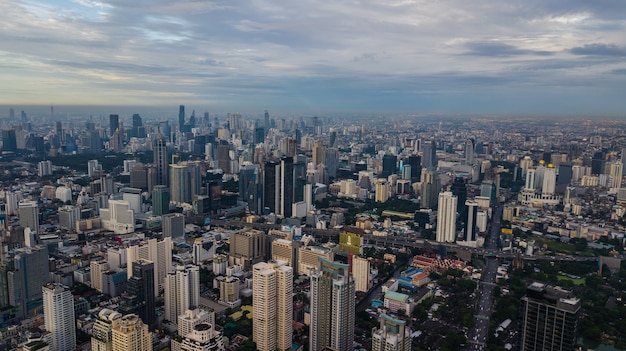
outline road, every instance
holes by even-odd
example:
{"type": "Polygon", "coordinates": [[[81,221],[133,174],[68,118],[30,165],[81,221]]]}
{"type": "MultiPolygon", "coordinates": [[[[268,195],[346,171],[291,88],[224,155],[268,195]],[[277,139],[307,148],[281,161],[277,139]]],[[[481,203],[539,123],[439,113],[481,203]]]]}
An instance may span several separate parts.
{"type": "MultiPolygon", "coordinates": [[[[492,290],[495,285],[495,280],[498,264],[498,258],[494,256],[487,256],[485,268],[483,270],[481,279],[478,289],[478,300],[474,322],[474,326],[469,333],[467,350],[485,350],[488,335],[490,318],[492,311],[492,290]]],[[[491,231],[488,239],[486,243],[486,248],[490,250],[497,250],[497,242],[501,229],[502,206],[498,205],[494,211],[494,216],[491,225],[491,231]]]]}

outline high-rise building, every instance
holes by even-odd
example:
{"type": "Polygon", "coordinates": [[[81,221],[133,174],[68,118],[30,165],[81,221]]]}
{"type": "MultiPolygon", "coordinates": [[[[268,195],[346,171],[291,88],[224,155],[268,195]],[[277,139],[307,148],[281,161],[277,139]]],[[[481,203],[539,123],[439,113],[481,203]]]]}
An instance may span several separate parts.
{"type": "Polygon", "coordinates": [[[375,194],[375,201],[378,202],[385,202],[390,198],[389,184],[386,179],[376,179],[375,194]]]}
{"type": "Polygon", "coordinates": [[[422,178],[420,191],[421,195],[421,208],[428,208],[433,209],[437,206],[438,196],[441,189],[441,181],[435,170],[430,168],[422,172],[422,178]]]}
{"type": "Polygon", "coordinates": [[[467,198],[467,190],[465,181],[463,177],[456,177],[452,185],[450,190],[453,194],[453,195],[457,196],[458,201],[457,202],[457,211],[463,220],[465,213],[465,202],[467,198]]]}
{"type": "Polygon", "coordinates": [[[253,229],[243,229],[231,235],[230,239],[231,243],[230,256],[230,264],[238,264],[244,267],[244,269],[251,269],[253,265],[262,261],[263,261],[267,253],[266,251],[267,243],[267,235],[261,231],[253,229]]]}
{"type": "Polygon", "coordinates": [[[156,169],[156,179],[154,185],[160,185],[169,186],[169,161],[167,149],[167,139],[161,134],[157,135],[152,144],[153,156],[153,162],[156,169]]]}
{"type": "Polygon", "coordinates": [[[521,351],[546,350],[576,350],[576,342],[579,313],[581,308],[580,299],[573,297],[571,291],[566,290],[559,287],[547,285],[542,283],[534,282],[527,287],[526,296],[522,298],[522,309],[523,319],[521,341],[521,351]]]}
{"type": "Polygon", "coordinates": [[[270,118],[269,113],[266,109],[264,115],[264,130],[266,137],[269,130],[271,127],[270,122],[270,118]]]}
{"type": "Polygon", "coordinates": [[[185,216],[180,213],[171,213],[173,214],[162,215],[162,228],[164,237],[179,238],[184,238],[185,232],[185,216]]]}
{"type": "Polygon", "coordinates": [[[14,129],[8,129],[4,128],[6,129],[2,129],[2,151],[14,152],[17,151],[17,143],[16,130],[14,129]]]}
{"type": "Polygon", "coordinates": [[[157,296],[160,287],[164,286],[166,274],[172,270],[172,239],[167,237],[159,241],[156,238],[150,239],[138,245],[129,246],[126,251],[127,257],[127,274],[129,277],[133,275],[133,268],[132,263],[140,259],[146,260],[154,262],[154,286],[152,290],[155,294],[157,296]]]}
{"type": "Polygon", "coordinates": [[[148,330],[148,326],[142,322],[142,320],[136,315],[131,314],[123,316],[120,320],[119,324],[112,328],[112,351],[153,351],[152,340],[152,333],[148,330]]]}
{"type": "Polygon", "coordinates": [[[191,204],[195,195],[199,195],[201,192],[202,181],[201,176],[200,164],[196,162],[182,162],[182,163],[170,165],[170,187],[171,201],[179,203],[186,203],[191,204]]]}
{"type": "Polygon", "coordinates": [[[188,309],[182,314],[178,316],[177,329],[179,336],[183,336],[188,334],[192,332],[197,325],[205,323],[215,325],[215,312],[211,311],[203,310],[197,308],[195,309],[188,309]]]}
{"type": "Polygon", "coordinates": [[[355,318],[355,283],[350,271],[349,265],[333,261],[320,257],[317,270],[311,273],[311,294],[310,313],[311,313],[309,350],[321,350],[326,347],[339,351],[348,351],[353,349],[355,318]]]}
{"type": "Polygon", "coordinates": [[[76,346],[76,328],[74,310],[74,303],[73,296],[68,288],[62,285],[54,283],[48,283],[42,287],[43,300],[44,319],[46,330],[51,333],[50,344],[50,349],[58,351],[73,351],[76,346]]]}
{"type": "Polygon", "coordinates": [[[372,351],[411,351],[412,333],[410,328],[406,325],[406,321],[400,319],[396,319],[384,313],[379,316],[380,328],[374,328],[372,332],[372,351]]]}
{"type": "Polygon", "coordinates": [[[251,165],[246,165],[240,168],[239,175],[239,198],[243,201],[247,202],[250,212],[256,214],[262,214],[262,182],[259,165],[253,164],[251,165]]]}
{"type": "Polygon", "coordinates": [[[367,258],[359,256],[352,256],[352,273],[354,278],[355,284],[355,291],[368,292],[371,286],[371,273],[370,262],[367,258]]]}
{"type": "Polygon", "coordinates": [[[466,208],[465,213],[467,214],[465,222],[464,237],[465,241],[476,241],[477,223],[477,215],[478,203],[473,200],[465,200],[465,206],[466,208]]]}
{"type": "Polygon", "coordinates": [[[119,130],[120,124],[119,119],[119,115],[115,114],[111,114],[109,117],[109,136],[113,135],[115,132],[119,130]]]}
{"type": "Polygon", "coordinates": [[[465,163],[469,165],[473,164],[474,160],[475,150],[475,143],[474,139],[468,139],[465,143],[464,151],[465,155],[465,163]]]}
{"type": "Polygon", "coordinates": [[[194,265],[187,266],[177,266],[175,271],[168,273],[165,282],[164,296],[165,304],[165,313],[164,318],[176,324],[179,316],[183,314],[186,310],[198,307],[200,294],[199,283],[199,267],[194,265]]]}
{"type": "Polygon", "coordinates": [[[312,153],[312,161],[314,165],[322,164],[326,164],[326,149],[322,141],[316,141],[313,146],[312,153]]]}
{"type": "Polygon", "coordinates": [[[39,210],[38,205],[36,201],[31,201],[23,200],[18,203],[19,222],[22,227],[27,228],[36,233],[39,234],[39,210]]]}
{"type": "Polygon", "coordinates": [[[185,107],[184,105],[180,105],[179,108],[179,116],[178,121],[179,127],[179,131],[184,132],[185,132],[185,107]]]}
{"type": "Polygon", "coordinates": [[[545,168],[543,175],[542,194],[547,195],[554,195],[556,188],[556,169],[553,164],[548,164],[547,168],[545,168]]]}
{"type": "Polygon", "coordinates": [[[280,167],[281,169],[280,184],[280,194],[279,192],[280,199],[277,214],[281,215],[287,218],[292,217],[292,205],[295,199],[295,185],[294,168],[293,157],[285,157],[281,159],[280,167]]]}
{"type": "Polygon", "coordinates": [[[130,265],[132,268],[132,276],[128,279],[126,292],[122,294],[123,303],[120,310],[123,314],[136,314],[151,328],[156,327],[155,296],[159,293],[154,291],[155,271],[155,266],[153,261],[142,259],[134,260],[130,265]]]}
{"type": "Polygon", "coordinates": [[[122,318],[122,314],[106,308],[99,312],[92,329],[91,346],[92,351],[113,351],[113,347],[112,332],[113,328],[117,327],[122,318]]]}
{"type": "Polygon", "coordinates": [[[132,233],[135,229],[135,216],[134,212],[130,207],[130,202],[123,200],[117,200],[109,199],[108,204],[109,207],[100,209],[100,215],[103,228],[114,232],[117,234],[121,234],[132,233]]]}
{"type": "Polygon", "coordinates": [[[52,175],[53,171],[52,166],[52,162],[49,160],[43,160],[45,161],[40,161],[38,164],[38,176],[41,177],[52,175]]]}
{"type": "Polygon", "coordinates": [[[153,188],[152,195],[152,214],[158,216],[170,213],[169,212],[170,194],[168,186],[162,185],[157,185],[153,188]]]}
{"type": "Polygon", "coordinates": [[[454,242],[456,239],[456,219],[457,197],[452,194],[452,192],[443,192],[439,194],[437,219],[436,238],[436,242],[454,242]]]}
{"type": "Polygon", "coordinates": [[[422,148],[423,149],[422,158],[422,166],[425,168],[432,168],[436,169],[437,168],[436,145],[434,141],[425,141],[422,148]]]}
{"type": "Polygon", "coordinates": [[[293,286],[293,268],[280,261],[259,262],[253,266],[253,339],[259,351],[284,351],[291,350],[292,342],[293,286]]]}
{"type": "Polygon", "coordinates": [[[382,171],[381,176],[382,178],[386,178],[390,175],[396,173],[396,169],[397,157],[394,155],[389,154],[385,154],[382,159],[382,171]]]}
{"type": "Polygon", "coordinates": [[[49,260],[47,246],[36,246],[34,247],[27,247],[15,250],[12,270],[7,272],[7,280],[9,295],[9,304],[18,308],[19,317],[23,318],[34,313],[40,309],[42,298],[42,286],[46,283],[51,281],[49,274],[49,260]]]}
{"type": "Polygon", "coordinates": [[[91,287],[99,292],[103,293],[103,274],[110,270],[109,263],[104,260],[92,260],[90,263],[91,283],[91,287]]]}
{"type": "Polygon", "coordinates": [[[622,179],[623,173],[623,166],[622,162],[618,160],[618,161],[609,164],[610,168],[609,173],[611,176],[612,182],[610,186],[612,188],[621,188],[622,179]]]}

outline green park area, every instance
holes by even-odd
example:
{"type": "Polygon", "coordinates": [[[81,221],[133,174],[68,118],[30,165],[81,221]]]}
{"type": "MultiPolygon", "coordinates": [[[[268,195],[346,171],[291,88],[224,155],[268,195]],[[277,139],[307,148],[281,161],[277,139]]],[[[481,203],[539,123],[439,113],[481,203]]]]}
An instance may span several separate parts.
{"type": "Polygon", "coordinates": [[[244,316],[248,319],[252,319],[252,315],[253,307],[249,305],[244,305],[246,306],[241,306],[237,311],[229,315],[229,317],[236,321],[240,320],[242,316],[244,316]]]}
{"type": "Polygon", "coordinates": [[[568,280],[570,281],[575,285],[584,285],[585,283],[585,279],[583,278],[573,278],[563,275],[558,275],[557,278],[560,281],[564,281],[568,280]]]}

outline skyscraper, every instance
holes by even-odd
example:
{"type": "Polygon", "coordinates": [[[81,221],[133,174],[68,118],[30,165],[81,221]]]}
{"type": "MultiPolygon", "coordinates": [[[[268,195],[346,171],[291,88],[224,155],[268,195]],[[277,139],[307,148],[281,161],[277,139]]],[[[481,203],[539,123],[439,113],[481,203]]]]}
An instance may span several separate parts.
{"type": "Polygon", "coordinates": [[[109,117],[109,136],[113,135],[116,131],[118,131],[120,126],[119,119],[119,115],[115,114],[111,114],[109,117]]]}
{"type": "Polygon", "coordinates": [[[199,303],[200,290],[199,285],[199,267],[194,265],[177,266],[175,271],[168,273],[165,282],[164,296],[165,304],[165,313],[164,318],[175,324],[178,320],[178,317],[183,314],[186,310],[198,307],[199,303]]]}
{"type": "Polygon", "coordinates": [[[190,168],[185,165],[177,164],[170,164],[171,201],[177,203],[192,203],[193,196],[192,187],[192,173],[190,168]]]}
{"type": "Polygon", "coordinates": [[[51,333],[50,349],[57,351],[73,351],[76,346],[76,330],[74,310],[74,302],[73,297],[68,288],[62,285],[53,283],[48,283],[42,287],[43,298],[44,319],[46,330],[51,333]]]}
{"type": "Polygon", "coordinates": [[[4,128],[6,129],[2,129],[2,151],[6,151],[13,152],[17,151],[17,140],[16,133],[15,129],[8,129],[4,128]]]}
{"type": "Polygon", "coordinates": [[[153,188],[152,195],[152,214],[158,216],[169,213],[170,194],[168,186],[163,185],[158,185],[153,188]]]}
{"type": "Polygon", "coordinates": [[[464,237],[465,241],[476,241],[477,223],[477,216],[478,202],[471,200],[466,200],[465,203],[466,210],[465,211],[467,214],[465,222],[464,237]]]}
{"type": "Polygon", "coordinates": [[[379,316],[380,327],[372,330],[372,351],[411,351],[412,333],[410,328],[406,325],[406,321],[400,319],[396,319],[384,313],[379,316]]]}
{"type": "Polygon", "coordinates": [[[271,127],[270,122],[270,120],[269,111],[265,110],[264,117],[264,132],[266,137],[268,132],[271,127]]]}
{"type": "Polygon", "coordinates": [[[385,178],[392,174],[396,174],[396,169],[397,157],[394,155],[386,154],[383,156],[382,163],[382,170],[381,177],[385,178]]]}
{"type": "Polygon", "coordinates": [[[185,216],[180,213],[174,213],[170,214],[162,215],[162,228],[164,237],[179,238],[184,239],[185,220],[185,216]]]}
{"type": "Polygon", "coordinates": [[[7,273],[7,279],[9,290],[9,304],[12,306],[19,306],[19,314],[21,318],[25,318],[36,310],[41,307],[42,295],[42,286],[46,283],[51,281],[49,274],[49,260],[47,246],[35,246],[15,250],[15,255],[13,259],[13,269],[7,273]]]}
{"type": "Polygon", "coordinates": [[[423,144],[422,165],[425,168],[437,168],[436,146],[434,141],[427,141],[423,144]]]}
{"type": "Polygon", "coordinates": [[[167,237],[159,241],[155,238],[147,240],[139,245],[129,246],[126,251],[127,259],[127,276],[133,276],[133,267],[132,263],[140,259],[146,260],[154,262],[154,286],[151,291],[157,295],[159,288],[163,286],[165,282],[165,275],[172,270],[172,239],[167,237]]]}
{"type": "Polygon", "coordinates": [[[99,312],[96,320],[93,326],[92,330],[91,347],[92,351],[113,351],[112,332],[113,328],[117,327],[122,318],[122,314],[106,308],[99,312]]]}
{"type": "Polygon", "coordinates": [[[312,152],[312,161],[314,165],[322,164],[326,164],[326,149],[322,141],[316,141],[314,144],[312,152]]]}
{"type": "Polygon", "coordinates": [[[542,283],[534,282],[527,287],[526,296],[522,298],[522,307],[523,319],[521,341],[521,351],[546,350],[575,350],[576,340],[579,312],[581,308],[580,299],[573,297],[571,291],[554,286],[550,286],[542,283]]]}
{"type": "MultiPolygon", "coordinates": [[[[18,203],[19,222],[22,227],[27,228],[36,233],[39,234],[39,210],[38,205],[36,201],[29,201],[23,200],[18,203]]],[[[30,243],[33,245],[36,243],[30,243]]]]}
{"type": "Polygon", "coordinates": [[[292,349],[292,332],[293,294],[293,268],[281,261],[260,262],[253,266],[253,339],[256,343],[258,351],[286,351],[292,349]]]}
{"type": "Polygon", "coordinates": [[[130,314],[122,317],[118,325],[112,328],[112,351],[152,351],[152,333],[148,331],[148,326],[142,322],[138,315],[130,314]]]}
{"type": "Polygon", "coordinates": [[[156,176],[155,185],[160,185],[169,186],[169,162],[167,148],[167,140],[162,134],[158,134],[154,140],[152,145],[153,155],[153,162],[156,169],[156,176]]]}
{"type": "Polygon", "coordinates": [[[421,193],[421,207],[433,209],[437,204],[438,199],[438,195],[441,189],[441,181],[435,170],[430,168],[422,172],[422,182],[420,191],[421,193]]]}
{"type": "Polygon", "coordinates": [[[311,314],[309,350],[321,350],[326,347],[339,351],[349,351],[353,349],[355,318],[355,283],[350,271],[349,265],[332,261],[319,256],[318,268],[311,273],[311,300],[310,308],[311,314]]]}
{"type": "Polygon", "coordinates": [[[120,310],[125,314],[137,314],[149,327],[154,327],[156,323],[155,304],[155,297],[157,292],[154,291],[155,272],[155,268],[154,262],[143,259],[138,259],[129,264],[132,266],[132,276],[128,279],[127,286],[127,290],[122,296],[124,302],[120,310]]]}
{"type": "Polygon", "coordinates": [[[179,108],[179,119],[178,117],[179,125],[179,131],[184,132],[185,132],[185,107],[184,105],[180,105],[179,108]]]}
{"type": "Polygon", "coordinates": [[[268,237],[264,232],[253,229],[244,229],[230,235],[231,246],[230,253],[230,264],[238,264],[244,267],[244,269],[250,269],[253,265],[262,261],[267,253],[267,243],[268,237]]]}
{"type": "Polygon", "coordinates": [[[439,194],[437,219],[436,238],[436,242],[454,242],[456,239],[456,219],[457,197],[452,194],[452,192],[443,192],[439,194]]]}

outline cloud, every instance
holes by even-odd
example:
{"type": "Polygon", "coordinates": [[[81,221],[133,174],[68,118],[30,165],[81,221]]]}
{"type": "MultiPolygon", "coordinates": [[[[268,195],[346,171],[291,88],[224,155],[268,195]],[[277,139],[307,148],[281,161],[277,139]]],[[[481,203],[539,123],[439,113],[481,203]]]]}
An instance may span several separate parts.
{"type": "Polygon", "coordinates": [[[536,50],[522,49],[512,45],[498,42],[471,42],[466,44],[466,46],[470,51],[465,52],[466,55],[500,57],[506,57],[527,55],[544,56],[550,56],[554,55],[554,52],[541,50],[536,50]]]}
{"type": "MultiPolygon", "coordinates": [[[[618,73],[623,66],[626,25],[626,2],[619,0],[586,1],[504,0],[447,1],[413,0],[378,1],[372,0],[323,1],[317,0],[183,0],[8,0],[0,2],[0,85],[9,86],[0,92],[0,103],[13,101],[91,103],[106,95],[108,104],[120,103],[177,105],[186,101],[219,103],[224,109],[253,104],[276,106],[302,104],[303,108],[324,107],[360,109],[378,104],[380,109],[419,106],[446,109],[445,100],[476,94],[505,94],[522,99],[528,86],[549,93],[560,86],[566,92],[585,85],[608,91],[626,87],[625,76],[618,73]],[[43,77],[48,83],[27,94],[43,77]],[[159,100],[150,95],[149,91],[159,92],[159,100]]],[[[623,102],[605,102],[605,106],[626,107],[623,102]]],[[[554,98],[555,109],[564,103],[554,98]]]]}
{"type": "Polygon", "coordinates": [[[626,48],[618,46],[614,44],[595,43],[591,44],[587,44],[581,47],[577,47],[570,49],[570,53],[577,55],[600,56],[607,56],[622,57],[626,56],[626,48]]]}

